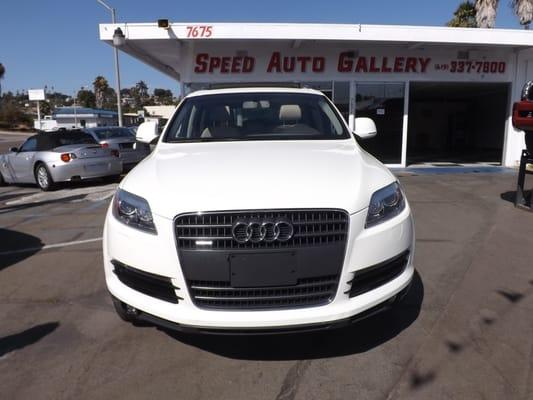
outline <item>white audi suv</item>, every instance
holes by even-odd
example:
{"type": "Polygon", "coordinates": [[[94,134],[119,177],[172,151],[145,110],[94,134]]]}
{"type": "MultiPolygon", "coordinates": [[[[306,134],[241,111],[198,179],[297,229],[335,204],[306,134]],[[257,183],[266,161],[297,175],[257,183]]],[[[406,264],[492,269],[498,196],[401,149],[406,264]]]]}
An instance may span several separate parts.
{"type": "MultiPolygon", "coordinates": [[[[313,330],[348,324],[396,304],[406,292],[413,277],[414,229],[409,205],[395,176],[383,165],[359,146],[358,141],[375,136],[377,128],[369,118],[357,118],[352,132],[332,102],[320,92],[308,89],[266,88],[238,88],[194,92],[187,96],[178,107],[158,140],[155,150],[122,180],[107,214],[104,231],[103,254],[106,282],[119,316],[128,321],[147,321],[174,329],[199,332],[256,332],[313,330]]],[[[148,122],[138,127],[137,138],[149,143],[158,135],[155,124],[148,122]]]]}

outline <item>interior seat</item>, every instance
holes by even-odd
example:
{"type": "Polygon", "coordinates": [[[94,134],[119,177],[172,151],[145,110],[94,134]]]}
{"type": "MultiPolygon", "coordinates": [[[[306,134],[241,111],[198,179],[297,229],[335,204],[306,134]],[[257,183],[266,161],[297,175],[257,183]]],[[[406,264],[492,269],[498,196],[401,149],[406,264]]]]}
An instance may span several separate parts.
{"type": "Polygon", "coordinates": [[[207,127],[202,131],[201,138],[236,138],[240,136],[240,132],[238,128],[232,125],[231,117],[228,110],[225,106],[215,106],[208,113],[209,122],[207,127]]]}
{"type": "Polygon", "coordinates": [[[279,119],[283,125],[295,125],[299,123],[302,117],[302,113],[301,109],[299,105],[291,104],[285,104],[280,107],[279,115],[279,119]]]}

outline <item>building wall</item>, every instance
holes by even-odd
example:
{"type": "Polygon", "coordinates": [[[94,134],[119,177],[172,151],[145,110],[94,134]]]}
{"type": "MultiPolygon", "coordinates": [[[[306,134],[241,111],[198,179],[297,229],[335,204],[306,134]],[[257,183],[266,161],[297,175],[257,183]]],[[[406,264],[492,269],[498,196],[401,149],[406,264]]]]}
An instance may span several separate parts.
{"type": "MultiPolygon", "coordinates": [[[[351,97],[355,96],[355,82],[414,82],[418,81],[435,82],[497,82],[513,84],[509,101],[505,106],[507,114],[502,164],[506,166],[517,166],[524,143],[523,133],[512,128],[511,116],[512,102],[519,99],[521,88],[527,79],[533,79],[533,51],[514,52],[508,48],[494,47],[490,49],[466,51],[465,47],[450,45],[446,46],[404,47],[389,45],[375,46],[360,46],[356,44],[285,41],[262,43],[259,47],[256,42],[237,41],[223,43],[204,41],[181,47],[180,63],[181,79],[186,89],[193,90],[215,83],[262,83],[344,81],[353,82],[351,97]]],[[[404,121],[408,121],[407,106],[404,121]]],[[[408,135],[405,127],[403,135],[408,135]]],[[[483,122],[489,123],[490,117],[483,122]]]]}
{"type": "Polygon", "coordinates": [[[397,46],[362,46],[337,43],[304,42],[300,44],[292,42],[268,42],[261,45],[243,42],[227,43],[202,42],[182,49],[182,80],[187,83],[196,82],[279,82],[312,80],[313,81],[327,80],[388,81],[474,81],[511,82],[514,72],[514,58],[509,50],[496,48],[486,51],[470,51],[465,53],[463,48],[451,46],[444,47],[404,48],[397,46]],[[468,60],[461,58],[468,55],[468,60]]]}

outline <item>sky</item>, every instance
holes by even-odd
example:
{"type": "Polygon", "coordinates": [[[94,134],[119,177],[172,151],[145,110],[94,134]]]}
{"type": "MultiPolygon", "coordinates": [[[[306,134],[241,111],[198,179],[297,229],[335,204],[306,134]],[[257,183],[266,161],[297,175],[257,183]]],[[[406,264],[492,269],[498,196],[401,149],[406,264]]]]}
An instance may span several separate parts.
{"type": "MultiPolygon", "coordinates": [[[[71,95],[84,86],[90,86],[97,75],[104,75],[114,87],[114,67],[111,47],[98,39],[98,24],[110,22],[110,13],[94,0],[0,0],[0,62],[6,67],[6,74],[1,83],[3,90],[13,91],[47,87],[71,95]]],[[[307,22],[418,25],[443,26],[452,16],[460,0],[383,0],[377,1],[349,0],[269,0],[265,1],[235,0],[197,0],[193,1],[175,0],[107,0],[108,4],[116,8],[118,22],[154,22],[159,18],[166,18],[174,22],[307,22]]],[[[130,87],[140,80],[144,80],[150,89],[161,87],[177,92],[178,86],[176,82],[128,55],[120,53],[121,87],[130,87]]],[[[507,0],[501,0],[495,27],[521,29],[507,0]]]]}

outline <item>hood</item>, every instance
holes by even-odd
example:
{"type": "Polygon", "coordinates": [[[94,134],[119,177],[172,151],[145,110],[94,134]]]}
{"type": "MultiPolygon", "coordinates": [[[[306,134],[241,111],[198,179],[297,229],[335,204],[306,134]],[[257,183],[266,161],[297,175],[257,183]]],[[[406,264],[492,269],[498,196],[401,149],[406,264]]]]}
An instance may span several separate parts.
{"type": "Polygon", "coordinates": [[[120,188],[145,198],[149,203],[153,213],[168,218],[173,218],[178,214],[187,212],[261,209],[320,208],[338,208],[353,213],[366,208],[373,192],[394,181],[395,177],[379,162],[360,149],[353,139],[344,140],[286,141],[267,142],[263,141],[184,143],[160,143],[151,155],[129,173],[122,183],[120,188]]]}

